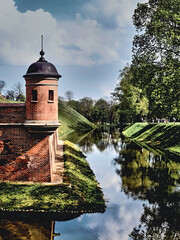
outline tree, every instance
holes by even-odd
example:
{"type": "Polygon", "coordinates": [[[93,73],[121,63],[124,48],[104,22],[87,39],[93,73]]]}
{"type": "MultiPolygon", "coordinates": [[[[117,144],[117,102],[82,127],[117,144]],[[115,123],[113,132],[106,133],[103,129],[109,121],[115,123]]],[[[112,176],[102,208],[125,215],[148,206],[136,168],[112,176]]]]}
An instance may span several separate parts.
{"type": "Polygon", "coordinates": [[[72,108],[77,111],[78,110],[78,106],[79,102],[74,100],[69,100],[68,103],[68,105],[72,108]]]}
{"type": "Polygon", "coordinates": [[[179,56],[180,52],[179,44],[180,24],[180,4],[179,0],[149,0],[148,3],[138,4],[138,6],[134,13],[133,18],[133,22],[139,34],[134,37],[134,51],[140,55],[147,54],[151,56],[156,56],[156,60],[158,61],[171,55],[175,58],[179,56]]]}
{"type": "Polygon", "coordinates": [[[6,85],[5,81],[0,80],[0,94],[1,94],[3,89],[6,85]]]}
{"type": "Polygon", "coordinates": [[[117,124],[118,122],[117,107],[116,102],[114,100],[110,100],[109,102],[108,100],[108,105],[109,117],[109,121],[110,125],[113,124],[117,124]]]}
{"type": "Polygon", "coordinates": [[[134,13],[133,20],[135,26],[138,33],[134,38],[133,45],[133,55],[132,70],[133,74],[132,83],[137,87],[143,90],[149,101],[149,108],[151,116],[164,117],[176,116],[176,118],[180,118],[180,67],[179,56],[180,50],[179,46],[180,30],[180,4],[179,0],[149,0],[148,3],[138,4],[138,6],[134,13]]]}
{"type": "Polygon", "coordinates": [[[83,97],[85,98],[80,99],[78,104],[77,105],[77,111],[89,120],[92,121],[92,116],[93,106],[94,104],[92,99],[88,97],[83,97]]]}
{"type": "Polygon", "coordinates": [[[65,95],[68,100],[69,101],[73,99],[73,94],[74,96],[73,92],[68,90],[68,91],[65,92],[65,95]]]}
{"type": "Polygon", "coordinates": [[[23,101],[24,103],[25,99],[25,96],[23,90],[23,89],[22,85],[19,81],[14,87],[13,89],[16,102],[17,101],[23,101]]]}
{"type": "Polygon", "coordinates": [[[148,113],[148,100],[141,89],[137,87],[132,84],[133,75],[131,70],[131,66],[127,65],[121,72],[119,78],[119,82],[116,87],[112,95],[114,99],[117,103],[117,107],[119,116],[119,119],[120,123],[131,122],[135,120],[136,121],[140,121],[142,117],[146,117],[148,113]]]}
{"type": "Polygon", "coordinates": [[[108,122],[109,122],[109,109],[108,102],[105,100],[101,98],[95,103],[95,105],[93,111],[93,117],[95,122],[98,122],[104,124],[108,122]]]}
{"type": "Polygon", "coordinates": [[[8,90],[6,94],[6,98],[11,100],[15,100],[15,92],[12,90],[8,90]]]}

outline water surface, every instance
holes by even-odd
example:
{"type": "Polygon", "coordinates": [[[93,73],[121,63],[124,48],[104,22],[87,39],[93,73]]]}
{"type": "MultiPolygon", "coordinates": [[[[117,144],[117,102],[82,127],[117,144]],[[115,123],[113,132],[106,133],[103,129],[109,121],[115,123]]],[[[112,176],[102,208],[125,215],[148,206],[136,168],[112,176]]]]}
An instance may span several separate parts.
{"type": "Polygon", "coordinates": [[[119,131],[107,128],[108,129],[97,129],[93,132],[84,138],[73,135],[68,137],[78,144],[86,156],[91,168],[94,172],[106,199],[106,203],[107,207],[105,213],[84,214],[80,216],[70,220],[63,218],[57,221],[57,218],[46,219],[42,220],[42,218],[38,219],[36,217],[32,220],[14,218],[14,220],[9,220],[4,217],[0,222],[0,239],[4,240],[8,239],[17,240],[21,239],[36,240],[34,239],[43,240],[82,240],[110,240],[149,239],[162,239],[173,240],[180,239],[179,222],[180,222],[179,197],[179,180],[180,166],[178,158],[165,157],[164,155],[159,155],[155,152],[151,152],[124,138],[119,131]],[[60,235],[53,234],[58,232],[60,235]]]}
{"type": "MultiPolygon", "coordinates": [[[[117,130],[108,129],[100,130],[98,129],[80,141],[79,145],[87,157],[87,160],[93,170],[107,200],[107,208],[104,214],[85,214],[76,219],[66,222],[56,222],[56,231],[62,233],[62,239],[86,239],[113,240],[120,239],[124,240],[129,239],[180,239],[178,223],[179,219],[179,197],[178,186],[180,165],[177,161],[157,155],[155,150],[153,153],[143,148],[124,138],[117,130]]],[[[77,138],[73,137],[74,142],[78,142],[77,138]]]]}

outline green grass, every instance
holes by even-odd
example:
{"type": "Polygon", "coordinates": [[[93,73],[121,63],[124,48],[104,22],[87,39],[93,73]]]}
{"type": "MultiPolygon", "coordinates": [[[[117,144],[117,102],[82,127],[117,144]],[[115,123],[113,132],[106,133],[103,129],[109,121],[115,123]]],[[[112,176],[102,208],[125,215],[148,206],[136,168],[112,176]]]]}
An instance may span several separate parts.
{"type": "Polygon", "coordinates": [[[94,210],[95,211],[100,210],[104,210],[105,208],[105,204],[102,191],[101,190],[93,172],[81,151],[77,148],[77,145],[75,145],[68,141],[65,141],[64,150],[65,173],[66,178],[66,182],[71,184],[72,190],[73,192],[79,196],[81,200],[81,205],[80,203],[81,208],[94,210]]]}
{"type": "Polygon", "coordinates": [[[10,100],[5,98],[0,94],[0,103],[21,103],[23,102],[19,102],[14,100],[10,100]]]}
{"type": "Polygon", "coordinates": [[[101,212],[105,210],[105,204],[102,192],[95,178],[94,174],[90,168],[85,158],[85,157],[77,146],[65,140],[64,150],[65,170],[64,184],[58,185],[36,184],[31,184],[3,182],[0,183],[0,210],[13,211],[31,211],[54,212],[71,212],[73,211],[84,212],[88,211],[93,212],[101,212]]]}
{"type": "Polygon", "coordinates": [[[124,132],[123,130],[123,134],[127,137],[132,137],[133,139],[136,135],[137,134],[138,136],[140,131],[145,131],[143,130],[147,125],[148,127],[148,123],[136,123],[132,125],[131,126],[126,128],[124,132]]]}
{"type": "Polygon", "coordinates": [[[7,99],[0,94],[0,103],[25,103],[21,101],[11,100],[7,99]]]}
{"type": "Polygon", "coordinates": [[[58,116],[61,123],[61,125],[59,128],[59,135],[61,138],[66,135],[75,131],[76,131],[84,133],[90,131],[94,128],[96,127],[96,126],[80,114],[69,106],[64,102],[60,101],[58,107],[58,116]]]}
{"type": "Polygon", "coordinates": [[[180,155],[180,123],[157,123],[159,124],[151,123],[150,124],[144,123],[135,123],[135,124],[126,129],[123,133],[125,136],[130,138],[138,142],[141,142],[146,144],[153,148],[155,148],[159,149],[163,151],[167,151],[178,154],[180,155]]]}

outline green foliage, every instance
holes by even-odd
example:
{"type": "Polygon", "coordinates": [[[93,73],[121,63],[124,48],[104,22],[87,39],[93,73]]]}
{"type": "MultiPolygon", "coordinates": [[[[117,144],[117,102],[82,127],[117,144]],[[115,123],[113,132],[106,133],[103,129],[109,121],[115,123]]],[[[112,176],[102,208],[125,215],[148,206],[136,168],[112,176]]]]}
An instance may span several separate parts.
{"type": "Polygon", "coordinates": [[[98,100],[95,104],[93,112],[93,117],[94,121],[102,124],[107,123],[109,120],[109,109],[108,102],[101,98],[101,99],[98,100]]]}
{"type": "Polygon", "coordinates": [[[123,118],[123,120],[120,120],[125,122],[128,121],[130,122],[134,120],[137,121],[141,119],[142,117],[146,117],[149,111],[148,112],[149,103],[148,105],[148,100],[144,95],[142,90],[132,84],[132,79],[133,77],[132,72],[130,66],[126,66],[123,70],[120,75],[120,80],[115,89],[113,95],[114,99],[117,101],[118,105],[118,109],[120,118],[123,118]]]}
{"type": "Polygon", "coordinates": [[[121,118],[132,123],[132,118],[136,120],[141,120],[138,116],[148,116],[150,118],[173,118],[180,119],[180,67],[179,56],[180,50],[179,46],[180,32],[180,4],[179,0],[150,0],[146,3],[138,4],[137,9],[134,10],[133,21],[137,31],[137,35],[134,36],[133,47],[133,60],[130,67],[126,66],[120,74],[120,78],[121,82],[117,86],[113,94],[115,98],[119,101],[118,110],[121,118]]]}
{"type": "Polygon", "coordinates": [[[138,4],[138,6],[134,13],[133,20],[138,34],[134,37],[133,46],[133,60],[131,68],[133,76],[132,83],[139,88],[142,89],[149,101],[149,109],[151,117],[170,117],[175,116],[178,120],[180,117],[180,67],[179,56],[180,50],[179,46],[180,30],[180,4],[179,0],[149,0],[148,3],[138,4]]]}
{"type": "Polygon", "coordinates": [[[96,124],[96,123],[101,124],[116,124],[117,122],[116,106],[114,101],[113,100],[107,101],[106,100],[101,98],[97,100],[97,101],[87,97],[85,97],[81,99],[76,101],[74,100],[70,100],[66,102],[68,106],[69,106],[75,110],[86,118],[90,121],[96,124]]]}
{"type": "Polygon", "coordinates": [[[93,105],[93,101],[92,99],[88,97],[83,97],[85,98],[80,99],[77,105],[77,111],[81,114],[86,118],[91,121],[92,121],[92,117],[93,105]]]}
{"type": "Polygon", "coordinates": [[[174,57],[179,56],[179,37],[180,29],[179,31],[180,17],[180,4],[179,0],[149,0],[148,3],[138,4],[138,6],[134,13],[133,20],[135,26],[137,31],[143,34],[139,34],[135,36],[134,43],[135,50],[138,54],[142,54],[147,53],[145,54],[155,55],[159,58],[160,57],[161,59],[172,53],[174,57]]]}

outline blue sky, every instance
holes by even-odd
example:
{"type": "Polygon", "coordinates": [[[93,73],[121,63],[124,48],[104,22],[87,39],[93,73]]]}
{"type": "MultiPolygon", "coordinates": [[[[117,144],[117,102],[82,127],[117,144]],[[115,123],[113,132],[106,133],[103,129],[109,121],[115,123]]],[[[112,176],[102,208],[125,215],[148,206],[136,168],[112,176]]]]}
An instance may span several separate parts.
{"type": "Polygon", "coordinates": [[[64,97],[65,92],[70,89],[74,94],[74,99],[79,99],[86,96],[94,99],[98,99],[102,97],[106,99],[110,98],[110,94],[114,89],[118,81],[119,70],[123,68],[126,64],[131,62],[132,39],[135,34],[135,29],[132,23],[132,16],[138,2],[145,2],[142,0],[0,0],[1,7],[0,12],[0,80],[4,80],[7,85],[5,91],[10,89],[18,82],[24,83],[23,75],[25,74],[29,65],[39,59],[40,43],[40,36],[44,34],[44,48],[46,60],[54,64],[62,76],[59,82],[59,95],[64,97]]]}

